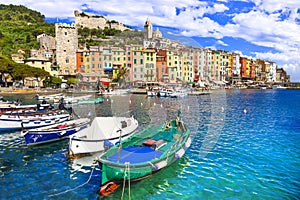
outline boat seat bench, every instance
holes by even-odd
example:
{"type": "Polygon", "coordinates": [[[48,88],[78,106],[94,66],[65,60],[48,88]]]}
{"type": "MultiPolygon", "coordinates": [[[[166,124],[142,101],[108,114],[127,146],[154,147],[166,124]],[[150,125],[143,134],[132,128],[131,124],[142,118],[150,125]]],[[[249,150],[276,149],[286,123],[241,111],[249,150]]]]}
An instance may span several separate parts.
{"type": "Polygon", "coordinates": [[[157,150],[163,146],[167,144],[167,142],[162,139],[157,140],[151,139],[145,141],[144,140],[143,145],[146,146],[153,148],[153,149],[157,150]]]}

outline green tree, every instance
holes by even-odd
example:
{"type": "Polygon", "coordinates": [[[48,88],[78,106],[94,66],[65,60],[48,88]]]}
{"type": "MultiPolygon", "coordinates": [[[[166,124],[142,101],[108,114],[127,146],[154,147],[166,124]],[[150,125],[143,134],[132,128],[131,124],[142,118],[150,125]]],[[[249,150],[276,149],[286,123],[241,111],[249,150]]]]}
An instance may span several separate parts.
{"type": "Polygon", "coordinates": [[[62,79],[61,79],[58,77],[51,76],[50,81],[50,83],[56,85],[60,85],[62,83],[62,79]]]}
{"type": "Polygon", "coordinates": [[[78,82],[79,81],[75,78],[68,78],[67,82],[66,82],[68,85],[73,84],[77,84],[78,82]]]}

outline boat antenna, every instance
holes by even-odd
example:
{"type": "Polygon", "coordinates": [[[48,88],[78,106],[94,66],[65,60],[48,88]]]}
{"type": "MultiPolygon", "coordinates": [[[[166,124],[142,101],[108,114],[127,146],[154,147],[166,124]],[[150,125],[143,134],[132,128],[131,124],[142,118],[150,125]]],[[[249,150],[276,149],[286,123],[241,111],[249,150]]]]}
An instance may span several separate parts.
{"type": "Polygon", "coordinates": [[[117,132],[121,133],[120,134],[119,137],[119,141],[118,154],[118,161],[120,161],[120,151],[122,147],[121,141],[122,137],[121,139],[122,130],[120,128],[117,132]]]}

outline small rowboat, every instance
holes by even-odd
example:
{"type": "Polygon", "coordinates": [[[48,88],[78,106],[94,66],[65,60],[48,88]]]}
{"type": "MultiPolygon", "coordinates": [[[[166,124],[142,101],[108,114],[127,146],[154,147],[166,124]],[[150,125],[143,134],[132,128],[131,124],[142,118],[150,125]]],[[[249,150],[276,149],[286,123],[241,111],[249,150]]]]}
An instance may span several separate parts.
{"type": "Polygon", "coordinates": [[[102,171],[102,176],[100,194],[107,196],[115,189],[117,189],[119,184],[124,183],[124,181],[137,181],[148,177],[160,170],[168,166],[178,159],[182,157],[191,143],[190,131],[184,123],[178,118],[175,120],[171,120],[166,123],[153,128],[154,127],[149,127],[139,132],[134,134],[119,144],[111,148],[99,157],[98,162],[102,171]]]}
{"type": "Polygon", "coordinates": [[[51,142],[65,139],[77,132],[89,127],[90,118],[82,118],[80,119],[72,120],[61,123],[39,128],[21,131],[21,135],[24,136],[24,137],[26,145],[30,146],[35,145],[47,143],[51,142]]]}
{"type": "Polygon", "coordinates": [[[48,110],[50,111],[37,112],[39,111],[34,111],[23,113],[16,112],[14,113],[3,113],[0,117],[0,131],[9,130],[20,130],[24,128],[27,129],[32,128],[36,128],[50,125],[58,123],[63,122],[70,119],[70,114],[67,112],[63,110],[48,110]]]}

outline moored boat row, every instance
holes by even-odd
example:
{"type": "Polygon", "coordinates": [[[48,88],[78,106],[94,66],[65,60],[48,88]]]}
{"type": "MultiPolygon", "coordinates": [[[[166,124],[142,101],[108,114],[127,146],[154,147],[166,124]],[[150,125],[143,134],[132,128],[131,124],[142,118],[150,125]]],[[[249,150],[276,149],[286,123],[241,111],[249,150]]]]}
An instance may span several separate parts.
{"type": "MultiPolygon", "coordinates": [[[[95,117],[92,122],[89,118],[81,118],[71,120],[71,113],[61,109],[53,110],[49,109],[35,110],[19,110],[5,112],[0,117],[0,130],[18,130],[22,129],[21,133],[27,146],[39,145],[64,139],[69,139],[68,147],[69,151],[69,157],[74,158],[99,152],[104,152],[97,160],[102,172],[101,188],[100,193],[105,196],[109,195],[112,191],[111,183],[117,187],[122,180],[131,181],[137,181],[143,179],[168,166],[178,159],[182,157],[191,143],[190,131],[180,117],[166,122],[156,127],[150,126],[136,133],[139,123],[134,117],[95,117]],[[15,122],[15,125],[11,122],[15,122]]],[[[81,101],[89,103],[103,102],[103,97],[81,101]]],[[[178,92],[178,96],[174,94],[177,98],[181,95],[188,95],[184,91],[178,92]]]]}

